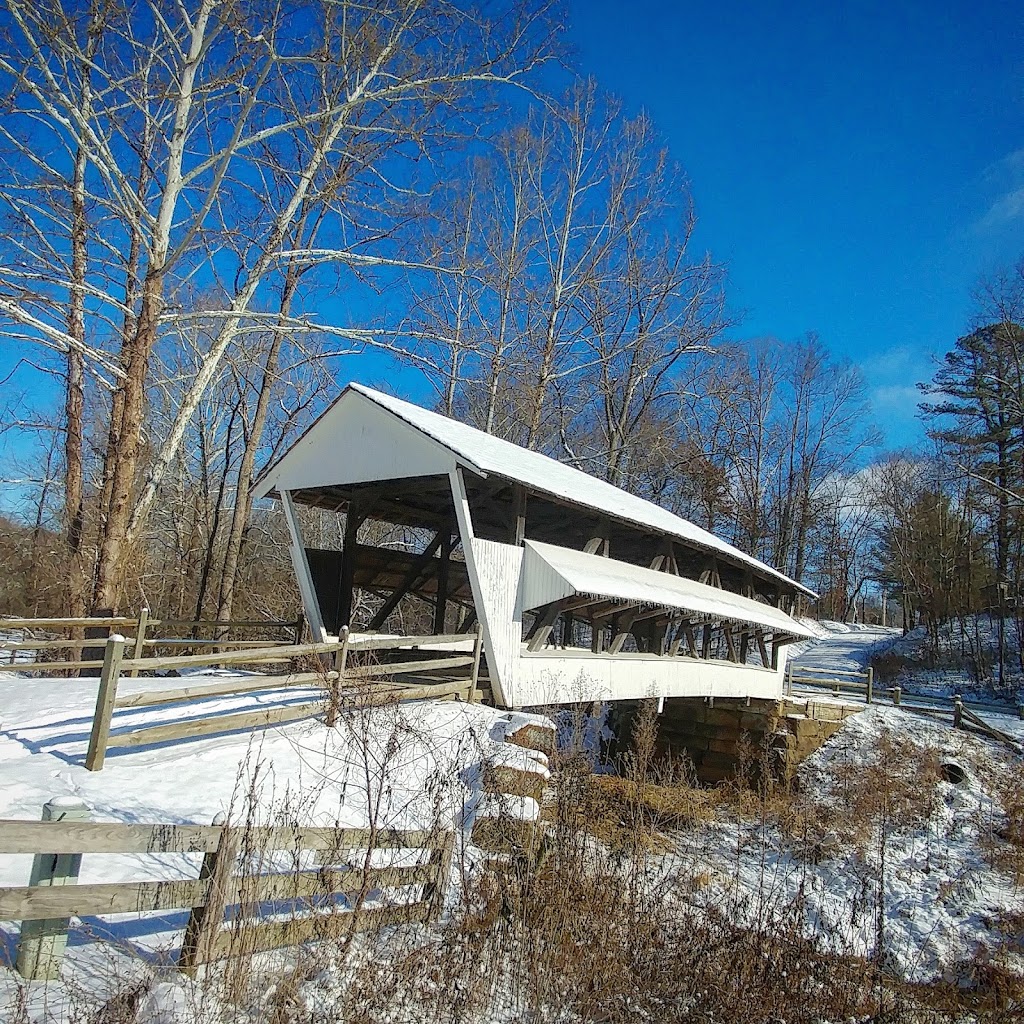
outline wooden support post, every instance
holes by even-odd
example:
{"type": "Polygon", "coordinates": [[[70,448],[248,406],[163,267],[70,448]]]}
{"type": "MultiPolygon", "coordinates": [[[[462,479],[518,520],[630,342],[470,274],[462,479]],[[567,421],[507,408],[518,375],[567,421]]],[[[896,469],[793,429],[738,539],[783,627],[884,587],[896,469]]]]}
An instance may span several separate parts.
{"type": "Polygon", "coordinates": [[[342,550],[342,560],[339,583],[338,621],[339,627],[350,625],[353,605],[353,596],[358,530],[364,518],[355,507],[354,503],[350,503],[347,515],[342,550]]]}
{"type": "Polygon", "coordinates": [[[522,484],[513,484],[513,521],[510,531],[510,542],[516,546],[521,546],[525,538],[526,524],[527,490],[522,484]]]}
{"type": "Polygon", "coordinates": [[[866,670],[866,703],[871,704],[873,701],[873,667],[869,666],[866,670]]]}
{"type": "Polygon", "coordinates": [[[619,654],[625,641],[629,636],[635,620],[635,615],[627,613],[623,613],[616,624],[613,638],[609,647],[609,654],[614,655],[619,654]]]}
{"type": "Polygon", "coordinates": [[[439,564],[437,573],[435,606],[433,622],[433,633],[437,635],[444,634],[448,599],[448,589],[450,558],[452,547],[452,538],[451,529],[449,525],[444,532],[439,554],[439,564]]]}
{"type": "Polygon", "coordinates": [[[326,726],[331,727],[336,725],[340,707],[341,694],[349,644],[350,631],[348,625],[341,627],[340,636],[341,646],[335,654],[332,665],[334,677],[330,682],[326,720],[326,726]]]}
{"type": "Polygon", "coordinates": [[[758,628],[755,633],[759,654],[762,662],[762,666],[766,668],[772,667],[772,663],[767,650],[763,631],[758,628]]]}
{"type": "Polygon", "coordinates": [[[732,629],[728,624],[723,624],[722,628],[726,642],[729,660],[733,662],[737,662],[737,653],[733,635],[732,629]]]}
{"type": "Polygon", "coordinates": [[[786,666],[785,675],[785,691],[788,697],[792,697],[793,691],[793,665],[792,661],[788,661],[786,666]]]}
{"type": "Polygon", "coordinates": [[[960,693],[953,696],[953,729],[961,729],[963,726],[963,701],[960,693]]]}
{"type": "MultiPolygon", "coordinates": [[[[133,652],[133,659],[140,659],[144,657],[144,649],[149,616],[149,608],[143,607],[140,611],[137,627],[137,632],[133,652]]],[[[139,668],[133,668],[130,673],[130,678],[136,678],[139,672],[139,668]]]]}
{"type": "MultiPolygon", "coordinates": [[[[205,854],[200,873],[199,880],[208,882],[205,898],[201,904],[193,907],[186,928],[178,967],[183,973],[194,976],[198,967],[210,961],[213,957],[219,933],[223,923],[225,907],[238,849],[238,838],[235,829],[223,823],[217,850],[205,854]]],[[[224,820],[219,815],[212,824],[218,825],[224,820]]]]}
{"type": "Polygon", "coordinates": [[[702,641],[701,657],[704,661],[710,658],[713,628],[710,622],[704,626],[702,641]]]}
{"type": "Polygon", "coordinates": [[[1019,719],[1024,720],[1024,704],[1020,704],[1018,707],[1018,715],[1019,719]]]}
{"type": "Polygon", "coordinates": [[[320,608],[303,543],[301,531],[289,491],[279,488],[279,494],[290,539],[290,552],[304,609],[309,625],[313,642],[318,643],[325,642],[326,633],[320,608]]]}
{"type": "Polygon", "coordinates": [[[574,616],[571,610],[568,610],[563,613],[562,622],[562,648],[573,647],[574,616]]]}
{"type": "MultiPolygon", "coordinates": [[[[489,614],[486,584],[482,579],[473,543],[475,538],[472,516],[466,490],[462,466],[449,470],[449,477],[459,536],[465,558],[466,569],[468,574],[475,608],[483,629],[484,643],[489,652],[494,652],[501,645],[495,643],[492,631],[500,628],[500,623],[489,614]]],[[[502,678],[501,658],[493,657],[488,665],[490,686],[496,707],[514,706],[515,699],[513,691],[506,692],[506,683],[511,687],[512,679],[502,678]]]]}
{"type": "Polygon", "coordinates": [[[86,758],[86,767],[91,771],[98,771],[102,769],[109,740],[111,721],[117,694],[120,669],[125,643],[123,636],[116,634],[108,638],[105,647],[98,694],[86,758]]]}
{"type": "MultiPolygon", "coordinates": [[[[67,942],[69,918],[26,921],[22,922],[17,954],[16,969],[26,980],[51,980],[59,977],[62,958],[67,942]]],[[[29,886],[59,886],[77,883],[82,857],[80,853],[49,854],[41,853],[34,856],[29,886]]],[[[87,821],[91,818],[84,803],[76,798],[60,797],[50,801],[42,808],[42,822],[87,821]]]]}
{"type": "Polygon", "coordinates": [[[471,676],[471,682],[469,698],[470,702],[478,702],[482,699],[482,695],[478,687],[479,673],[482,655],[483,639],[483,635],[482,626],[478,623],[476,629],[476,635],[473,653],[473,662],[471,676]]]}
{"type": "Polygon", "coordinates": [[[432,568],[431,564],[435,555],[441,547],[444,537],[443,531],[438,531],[427,547],[416,559],[407,571],[397,587],[374,616],[370,623],[368,628],[371,632],[380,628],[391,613],[422,576],[427,567],[432,568]]]}
{"type": "Polygon", "coordinates": [[[684,621],[676,623],[669,623],[669,631],[672,638],[670,643],[667,644],[666,653],[669,657],[677,656],[681,650],[684,640],[684,621]]]}
{"type": "Polygon", "coordinates": [[[680,575],[673,542],[670,539],[665,542],[665,562],[663,566],[663,570],[676,576],[680,575]]]}
{"type": "Polygon", "coordinates": [[[424,886],[422,898],[429,905],[428,920],[435,921],[442,911],[445,895],[448,890],[450,868],[454,847],[454,833],[445,833],[438,841],[437,846],[432,850],[429,862],[435,873],[435,880],[424,886]]]}
{"type": "Polygon", "coordinates": [[[531,652],[539,651],[546,643],[552,631],[554,623],[561,611],[560,607],[556,602],[545,608],[537,617],[530,631],[528,649],[531,652]]]}
{"type": "Polygon", "coordinates": [[[749,648],[749,630],[744,630],[740,635],[739,652],[739,656],[738,660],[743,664],[746,664],[749,648]]]}
{"type": "Polygon", "coordinates": [[[892,701],[895,706],[900,706],[901,700],[901,688],[898,686],[891,688],[892,701]]]}
{"type": "Polygon", "coordinates": [[[303,612],[300,611],[295,622],[293,629],[293,641],[295,645],[300,645],[302,642],[303,633],[305,624],[305,618],[303,612]]]}
{"type": "Polygon", "coordinates": [[[688,620],[683,623],[683,629],[689,655],[694,658],[700,657],[699,655],[695,633],[691,622],[688,620]]]}

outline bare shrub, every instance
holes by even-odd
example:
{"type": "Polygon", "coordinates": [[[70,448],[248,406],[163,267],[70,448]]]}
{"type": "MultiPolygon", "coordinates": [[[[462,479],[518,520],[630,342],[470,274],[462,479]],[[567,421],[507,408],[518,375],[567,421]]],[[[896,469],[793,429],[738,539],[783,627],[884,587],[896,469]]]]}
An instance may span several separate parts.
{"type": "Polygon", "coordinates": [[[876,682],[883,685],[889,685],[894,683],[903,671],[910,663],[908,659],[891,650],[887,650],[874,655],[870,659],[870,664],[873,670],[876,682]]]}
{"type": "Polygon", "coordinates": [[[996,815],[984,837],[984,845],[988,859],[995,867],[1009,875],[1017,886],[1024,885],[1024,766],[1018,760],[1011,770],[998,774],[990,781],[997,809],[996,815]]]}

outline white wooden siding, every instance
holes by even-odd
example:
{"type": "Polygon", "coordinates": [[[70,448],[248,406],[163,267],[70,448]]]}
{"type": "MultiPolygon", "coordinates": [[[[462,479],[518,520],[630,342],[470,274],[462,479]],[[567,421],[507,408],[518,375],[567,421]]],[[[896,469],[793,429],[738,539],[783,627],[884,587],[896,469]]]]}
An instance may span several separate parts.
{"type": "Polygon", "coordinates": [[[641,654],[615,656],[561,649],[549,652],[521,652],[516,676],[515,707],[611,700],[697,696],[779,698],[782,694],[782,671],[739,665],[730,662],[641,654]]]}
{"type": "Polygon", "coordinates": [[[547,561],[542,557],[532,542],[526,542],[523,562],[521,592],[522,610],[536,609],[554,601],[572,596],[576,591],[572,585],[547,561]]]}
{"type": "Polygon", "coordinates": [[[356,393],[349,393],[350,400],[336,402],[321,418],[260,481],[254,492],[258,499],[273,489],[296,490],[323,486],[344,485],[430,475],[447,475],[456,462],[452,453],[440,443],[408,426],[390,411],[364,399],[356,393]]]}
{"type": "Polygon", "coordinates": [[[523,548],[474,538],[471,542],[481,593],[474,594],[478,615],[485,627],[488,670],[492,677],[497,676],[506,703],[512,706],[523,706],[517,695],[519,651],[522,637],[522,615],[517,598],[523,558],[523,548]]]}

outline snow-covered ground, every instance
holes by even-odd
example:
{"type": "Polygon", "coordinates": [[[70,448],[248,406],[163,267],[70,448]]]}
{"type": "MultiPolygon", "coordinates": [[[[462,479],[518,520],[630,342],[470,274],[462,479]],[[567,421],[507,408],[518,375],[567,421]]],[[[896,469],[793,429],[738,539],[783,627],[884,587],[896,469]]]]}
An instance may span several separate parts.
{"type": "MultiPolygon", "coordinates": [[[[906,977],[923,980],[954,971],[955,964],[1000,943],[994,925],[1002,915],[1024,912],[1024,891],[1007,876],[994,869],[989,854],[997,846],[1007,818],[997,796],[1010,778],[1024,783],[1024,766],[1019,751],[981,736],[953,730],[950,721],[933,720],[904,709],[877,703],[847,720],[843,728],[799,769],[800,799],[812,816],[811,834],[796,837],[779,826],[733,820],[720,821],[689,840],[688,856],[715,866],[710,901],[731,900],[739,913],[764,912],[765,893],[776,908],[798,900],[818,937],[826,944],[869,955],[883,932],[888,955],[906,977]],[[881,826],[855,837],[850,821],[873,784],[880,793],[887,785],[916,794],[922,801],[911,821],[892,823],[884,835],[881,826]],[[966,778],[955,784],[935,775],[934,768],[943,764],[961,766],[966,778]]],[[[794,667],[843,672],[861,671],[873,654],[902,636],[897,629],[821,622],[822,638],[802,644],[793,661],[794,667]]],[[[1024,745],[1024,721],[1008,709],[1006,715],[985,711],[983,720],[1024,745]]],[[[794,687],[794,693],[828,700],[821,689],[794,687]]],[[[843,703],[864,704],[863,696],[843,692],[843,703]]],[[[1024,962],[1017,954],[1015,964],[1024,971],[1024,962]]]]}
{"type": "Polygon", "coordinates": [[[1024,670],[1021,659],[1021,644],[1015,620],[1009,618],[1001,622],[997,616],[981,614],[943,623],[938,630],[937,654],[924,626],[919,627],[880,646],[873,653],[890,663],[890,671],[897,672],[893,681],[909,691],[926,695],[941,696],[956,692],[975,700],[995,700],[1012,704],[1024,703],[1024,670]],[[998,667],[1000,642],[1003,649],[1003,673],[1000,681],[998,667]]]}
{"type": "Polygon", "coordinates": [[[837,671],[863,671],[873,651],[890,642],[900,635],[899,630],[877,626],[820,621],[816,624],[820,632],[819,640],[805,641],[792,653],[791,659],[795,669],[808,668],[837,671]]]}
{"type": "MultiPolygon", "coordinates": [[[[978,686],[965,669],[931,669],[921,664],[923,640],[922,631],[918,630],[904,636],[899,629],[868,625],[822,622],[817,624],[823,634],[820,639],[802,642],[794,651],[791,662],[796,673],[802,668],[810,669],[828,679],[827,672],[860,672],[877,656],[895,652],[910,661],[893,681],[883,682],[876,671],[875,692],[877,701],[887,701],[890,687],[899,684],[904,697],[943,700],[946,708],[950,706],[946,699],[959,692],[967,702],[980,702],[984,708],[983,717],[995,727],[1012,735],[1020,733],[1021,723],[1016,709],[1018,701],[1024,700],[1024,689],[1016,694],[1008,691],[996,697],[987,688],[978,686]]],[[[816,688],[797,684],[793,691],[804,695],[826,692],[816,688]]],[[[863,702],[863,695],[852,690],[843,692],[844,701],[863,702]]]]}
{"type": "MultiPolygon", "coordinates": [[[[698,899],[713,907],[729,906],[738,919],[761,920],[765,914],[790,915],[797,909],[823,948],[871,957],[882,933],[887,957],[900,974],[915,981],[957,975],[957,965],[985,949],[995,954],[1002,941],[995,926],[1002,916],[1024,911],[1024,889],[992,865],[987,852],[996,847],[1006,819],[997,799],[999,777],[1012,770],[1024,781],[1020,763],[997,744],[891,707],[873,706],[847,720],[842,730],[800,767],[797,803],[786,806],[787,821],[769,807],[766,818],[723,817],[686,836],[681,847],[687,871],[710,872],[710,882],[698,899]],[[941,777],[942,764],[961,766],[966,777],[956,785],[941,777]],[[892,790],[892,804],[886,808],[881,795],[892,790]]],[[[1024,956],[1010,954],[1016,969],[1024,972],[1024,956]]]]}
{"type": "MultiPolygon", "coordinates": [[[[993,864],[1007,820],[999,796],[1008,779],[1024,779],[1021,758],[1005,746],[898,709],[876,705],[857,715],[800,769],[800,795],[785,814],[771,808],[762,816],[726,812],[675,837],[676,849],[662,858],[657,871],[702,879],[689,898],[700,906],[727,908],[740,921],[800,910],[804,927],[826,948],[869,955],[881,934],[889,960],[908,978],[956,976],[958,962],[999,946],[998,921],[1024,908],[1024,892],[993,864]],[[945,763],[963,768],[963,782],[945,781],[940,770],[945,763]],[[896,794],[894,808],[872,802],[889,787],[896,794]]],[[[305,824],[361,826],[375,817],[397,827],[453,826],[466,836],[483,804],[481,782],[483,762],[504,763],[503,743],[511,717],[497,710],[445,701],[350,711],[334,731],[312,719],[279,727],[131,750],[116,749],[117,733],[145,721],[177,720],[201,712],[194,704],[115,713],[112,748],[102,772],[88,773],[83,764],[98,680],[36,679],[0,674],[0,817],[37,820],[43,803],[54,797],[79,797],[98,821],[209,823],[217,814],[242,813],[249,793],[261,821],[279,816],[305,824]]],[[[185,914],[119,915],[76,925],[66,959],[65,987],[32,985],[31,1019],[58,1020],[67,992],[161,960],[180,943],[185,914]]],[[[799,664],[847,671],[860,669],[874,646],[893,637],[891,631],[834,624],[822,627],[823,638],[798,652],[799,664]]],[[[83,858],[82,882],[196,876],[198,856],[93,856],[83,858]]],[[[220,714],[281,703],[281,694],[266,692],[204,701],[201,714],[220,714]]],[[[0,856],[0,885],[26,885],[31,858],[0,856]]],[[[0,1013],[17,988],[13,975],[0,967],[0,1013]]],[[[991,723],[1024,741],[1024,722],[1002,715],[991,723]]],[[[8,959],[12,957],[16,925],[0,925],[8,959]]],[[[153,688],[154,680],[124,681],[124,692],[153,688]]],[[[309,701],[315,690],[290,692],[287,701],[309,701]]],[[[180,997],[182,982],[175,975],[167,999],[180,997]]]]}
{"type": "MultiPolygon", "coordinates": [[[[372,821],[398,828],[454,827],[468,835],[482,802],[482,763],[510,758],[503,744],[513,716],[490,708],[451,701],[422,702],[349,711],[333,731],[314,718],[277,727],[118,751],[117,734],[137,726],[317,699],[316,690],[268,691],[177,705],[114,712],[110,753],[101,772],[90,772],[83,766],[99,680],[30,678],[0,672],[0,818],[38,821],[42,806],[52,798],[76,797],[87,804],[92,821],[208,824],[218,815],[310,825],[364,827],[372,821]]],[[[174,912],[92,918],[73,927],[64,971],[70,979],[111,973],[109,964],[126,953],[152,963],[164,961],[180,943],[187,914],[174,912]],[[97,934],[110,942],[96,943],[97,934]]],[[[96,855],[83,857],[81,883],[196,877],[201,855],[96,855]]],[[[0,886],[27,885],[32,857],[0,855],[0,886]]],[[[0,923],[0,964],[13,962],[17,925],[0,923]]],[[[118,693],[170,687],[177,680],[123,680],[118,693]]],[[[0,965],[0,1020],[5,992],[14,992],[14,976],[0,965]]],[[[33,985],[39,1001],[43,986],[33,985]]]]}

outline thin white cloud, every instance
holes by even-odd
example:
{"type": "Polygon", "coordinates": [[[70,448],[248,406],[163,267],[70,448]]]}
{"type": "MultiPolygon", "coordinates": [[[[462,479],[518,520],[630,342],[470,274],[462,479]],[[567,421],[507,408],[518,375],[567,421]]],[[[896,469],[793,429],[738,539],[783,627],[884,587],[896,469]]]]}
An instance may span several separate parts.
{"type": "Polygon", "coordinates": [[[885,411],[896,410],[913,415],[916,414],[918,404],[923,398],[922,394],[916,386],[891,384],[877,387],[870,393],[871,405],[878,411],[885,411]]]}
{"type": "Polygon", "coordinates": [[[983,216],[974,223],[975,230],[982,233],[996,232],[1024,218],[1024,146],[1011,152],[986,168],[982,176],[986,190],[989,194],[988,207],[983,216]]]}
{"type": "Polygon", "coordinates": [[[1024,216],[1024,186],[1011,190],[1011,191],[1001,196],[993,203],[977,225],[980,230],[991,230],[1000,228],[1024,216]]]}

